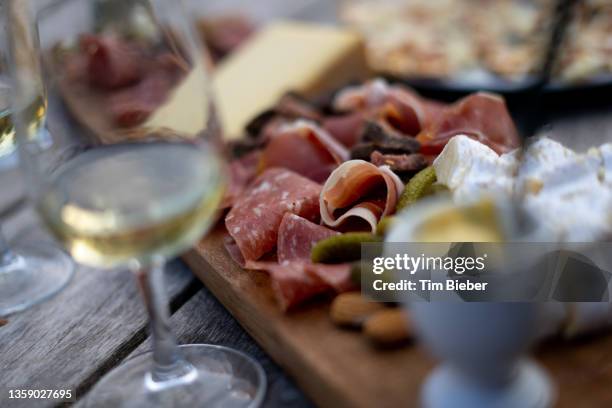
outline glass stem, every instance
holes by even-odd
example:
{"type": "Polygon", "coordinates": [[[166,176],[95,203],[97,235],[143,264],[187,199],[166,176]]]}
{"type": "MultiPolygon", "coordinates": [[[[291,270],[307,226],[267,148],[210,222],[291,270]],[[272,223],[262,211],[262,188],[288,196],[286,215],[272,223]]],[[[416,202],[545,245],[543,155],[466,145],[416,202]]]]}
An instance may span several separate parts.
{"type": "Polygon", "coordinates": [[[164,261],[153,262],[149,267],[136,270],[137,281],[142,292],[144,301],[149,317],[150,329],[153,345],[153,366],[146,379],[147,386],[153,390],[160,389],[192,381],[196,375],[196,369],[184,359],[180,350],[171,332],[169,322],[169,308],[164,281],[164,261]]]}
{"type": "Polygon", "coordinates": [[[16,259],[15,254],[11,250],[2,231],[2,228],[0,224],[0,273],[3,268],[12,264],[16,259]]]}

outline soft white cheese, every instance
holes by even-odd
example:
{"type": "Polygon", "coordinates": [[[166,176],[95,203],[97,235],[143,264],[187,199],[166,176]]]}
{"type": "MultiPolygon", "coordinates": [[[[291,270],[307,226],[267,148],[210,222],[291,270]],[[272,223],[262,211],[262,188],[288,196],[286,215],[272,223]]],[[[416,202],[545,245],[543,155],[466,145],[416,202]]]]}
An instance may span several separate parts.
{"type": "Polygon", "coordinates": [[[612,144],[605,144],[584,154],[579,154],[548,138],[541,138],[527,147],[522,154],[518,151],[500,156],[486,146],[466,136],[457,136],[450,141],[434,163],[438,182],[451,189],[454,201],[464,203],[477,200],[486,194],[502,194],[522,199],[525,208],[539,220],[542,228],[558,241],[575,242],[588,242],[612,235],[612,144]]]}
{"type": "Polygon", "coordinates": [[[513,192],[513,179],[518,165],[517,156],[513,153],[501,156],[487,146],[465,135],[460,135],[451,139],[433,163],[438,182],[449,188],[453,194],[453,200],[459,203],[467,203],[478,201],[483,195],[502,194],[510,196],[513,192]]]}

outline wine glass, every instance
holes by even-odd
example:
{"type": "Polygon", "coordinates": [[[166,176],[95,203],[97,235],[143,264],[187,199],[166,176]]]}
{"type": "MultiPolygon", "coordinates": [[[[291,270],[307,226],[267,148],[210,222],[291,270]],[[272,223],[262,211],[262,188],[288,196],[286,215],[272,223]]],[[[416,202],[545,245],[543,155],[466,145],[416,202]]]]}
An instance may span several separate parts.
{"type": "Polygon", "coordinates": [[[154,351],[131,358],[104,377],[85,398],[89,406],[187,406],[221,406],[226,407],[258,406],[265,392],[266,378],[260,365],[243,353],[223,347],[208,345],[177,346],[169,327],[169,316],[163,278],[164,261],[190,248],[214,222],[224,190],[225,175],[222,145],[210,93],[206,59],[181,2],[166,0],[136,1],[62,0],[42,5],[15,0],[9,2],[18,145],[37,211],[51,232],[78,262],[100,268],[127,266],[136,275],[150,320],[154,351]],[[35,89],[44,89],[48,105],[45,131],[31,135],[27,107],[35,89]]]}
{"type": "MultiPolygon", "coordinates": [[[[0,318],[23,310],[53,296],[66,286],[74,274],[74,266],[72,261],[63,251],[51,244],[29,240],[22,240],[9,246],[0,228],[0,318]]],[[[2,201],[0,208],[3,218],[22,205],[23,200],[19,177],[15,144],[15,130],[11,114],[11,89],[7,71],[8,49],[6,25],[3,20],[0,24],[0,181],[2,187],[2,201]]],[[[28,108],[29,122],[32,128],[39,128],[44,120],[45,106],[42,98],[34,98],[32,103],[28,108]]],[[[0,2],[0,14],[5,15],[5,5],[0,2]]]]}

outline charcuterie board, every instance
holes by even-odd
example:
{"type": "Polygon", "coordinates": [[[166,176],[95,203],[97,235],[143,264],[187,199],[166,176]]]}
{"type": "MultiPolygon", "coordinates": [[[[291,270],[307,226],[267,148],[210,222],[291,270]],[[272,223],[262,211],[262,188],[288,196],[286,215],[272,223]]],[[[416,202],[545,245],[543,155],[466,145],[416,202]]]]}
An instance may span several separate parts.
{"type": "MultiPolygon", "coordinates": [[[[356,332],[337,329],[329,319],[328,304],[325,300],[305,305],[290,313],[283,313],[276,304],[266,274],[261,272],[245,271],[235,264],[225,250],[223,242],[224,228],[218,227],[183,257],[197,276],[214,294],[275,361],[285,369],[316,404],[322,407],[402,407],[418,406],[419,392],[423,380],[435,363],[419,346],[411,345],[396,350],[377,350],[356,332]]],[[[540,360],[550,372],[560,394],[558,407],[584,406],[591,407],[612,406],[612,396],[609,392],[609,386],[612,382],[612,335],[605,334],[575,343],[553,342],[541,346],[537,353],[540,360]]]]}

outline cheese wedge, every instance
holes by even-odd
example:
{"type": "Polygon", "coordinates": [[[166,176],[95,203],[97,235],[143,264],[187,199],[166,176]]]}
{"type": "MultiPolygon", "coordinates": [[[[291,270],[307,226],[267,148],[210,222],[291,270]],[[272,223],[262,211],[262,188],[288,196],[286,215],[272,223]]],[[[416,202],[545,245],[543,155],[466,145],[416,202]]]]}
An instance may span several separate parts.
{"type": "Polygon", "coordinates": [[[313,96],[340,86],[352,80],[364,79],[368,75],[368,71],[361,37],[355,32],[339,28],[312,24],[292,22],[278,22],[270,25],[263,29],[220,65],[214,75],[214,89],[222,125],[227,138],[236,138],[242,136],[245,125],[258,114],[273,105],[286,91],[297,91],[307,96],[313,96]]]}

